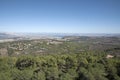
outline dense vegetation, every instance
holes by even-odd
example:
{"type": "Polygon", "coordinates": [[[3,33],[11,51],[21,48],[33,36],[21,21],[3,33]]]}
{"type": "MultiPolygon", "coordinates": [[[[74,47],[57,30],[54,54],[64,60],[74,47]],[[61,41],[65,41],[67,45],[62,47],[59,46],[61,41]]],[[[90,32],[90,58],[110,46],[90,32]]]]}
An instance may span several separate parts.
{"type": "Polygon", "coordinates": [[[25,56],[26,55],[15,57],[0,57],[0,80],[120,80],[120,59],[115,57],[113,58],[106,58],[106,54],[104,53],[100,54],[92,53],[85,52],[87,53],[73,54],[56,54],[47,55],[33,56],[29,55],[25,56]]]}
{"type": "Polygon", "coordinates": [[[119,58],[120,50],[120,39],[118,38],[91,38],[85,37],[79,38],[70,38],[66,41],[62,40],[38,40],[22,41],[8,42],[4,43],[0,43],[0,55],[1,53],[0,60],[0,80],[120,80],[120,56],[119,58]],[[106,56],[110,55],[113,57],[108,57],[106,56]]]}

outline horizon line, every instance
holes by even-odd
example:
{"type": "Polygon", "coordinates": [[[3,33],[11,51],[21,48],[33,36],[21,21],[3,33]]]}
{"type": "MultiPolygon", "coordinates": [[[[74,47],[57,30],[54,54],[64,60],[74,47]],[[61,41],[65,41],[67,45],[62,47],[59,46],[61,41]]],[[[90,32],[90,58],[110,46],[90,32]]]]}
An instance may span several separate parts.
{"type": "Polygon", "coordinates": [[[50,33],[63,34],[120,34],[120,33],[111,32],[109,33],[104,33],[106,32],[101,33],[89,32],[10,32],[4,31],[0,31],[0,33],[48,33],[52,34],[50,33]]]}

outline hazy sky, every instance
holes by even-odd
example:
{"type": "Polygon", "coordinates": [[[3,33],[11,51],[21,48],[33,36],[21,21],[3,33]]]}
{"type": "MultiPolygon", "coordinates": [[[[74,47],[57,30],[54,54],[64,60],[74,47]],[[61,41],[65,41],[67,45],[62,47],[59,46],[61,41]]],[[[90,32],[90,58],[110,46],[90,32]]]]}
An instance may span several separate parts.
{"type": "Polygon", "coordinates": [[[120,33],[120,0],[0,0],[0,32],[47,32],[74,33],[120,33]]]}

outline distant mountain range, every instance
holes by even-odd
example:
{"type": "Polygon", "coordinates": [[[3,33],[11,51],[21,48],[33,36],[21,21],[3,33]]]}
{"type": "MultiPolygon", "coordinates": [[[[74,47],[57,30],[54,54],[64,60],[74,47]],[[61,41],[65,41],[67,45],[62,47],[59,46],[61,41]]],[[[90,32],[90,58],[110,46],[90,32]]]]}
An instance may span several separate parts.
{"type": "Polygon", "coordinates": [[[0,39],[17,39],[21,38],[28,39],[33,39],[46,38],[61,38],[65,36],[109,36],[107,37],[111,36],[115,36],[120,37],[120,33],[116,34],[112,34],[98,33],[3,33],[5,32],[2,33],[1,31],[0,35],[0,39]]]}
{"type": "Polygon", "coordinates": [[[12,34],[4,33],[0,33],[0,39],[6,39],[13,38],[18,37],[12,34]]]}

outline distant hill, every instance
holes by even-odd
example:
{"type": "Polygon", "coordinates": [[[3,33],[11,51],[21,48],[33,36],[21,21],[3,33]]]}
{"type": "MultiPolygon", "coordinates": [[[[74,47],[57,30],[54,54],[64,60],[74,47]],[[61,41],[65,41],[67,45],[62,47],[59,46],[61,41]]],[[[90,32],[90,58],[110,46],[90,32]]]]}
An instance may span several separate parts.
{"type": "Polygon", "coordinates": [[[106,36],[111,37],[113,36],[120,37],[120,34],[111,34],[97,33],[6,33],[2,32],[4,33],[0,33],[0,39],[16,39],[20,38],[25,39],[35,39],[48,38],[62,38],[68,36],[91,36],[89,37],[94,36],[99,36],[97,37],[101,36],[105,36],[106,38],[106,36]]]}
{"type": "Polygon", "coordinates": [[[18,37],[16,36],[11,34],[5,33],[0,33],[0,39],[8,39],[18,37]]]}

